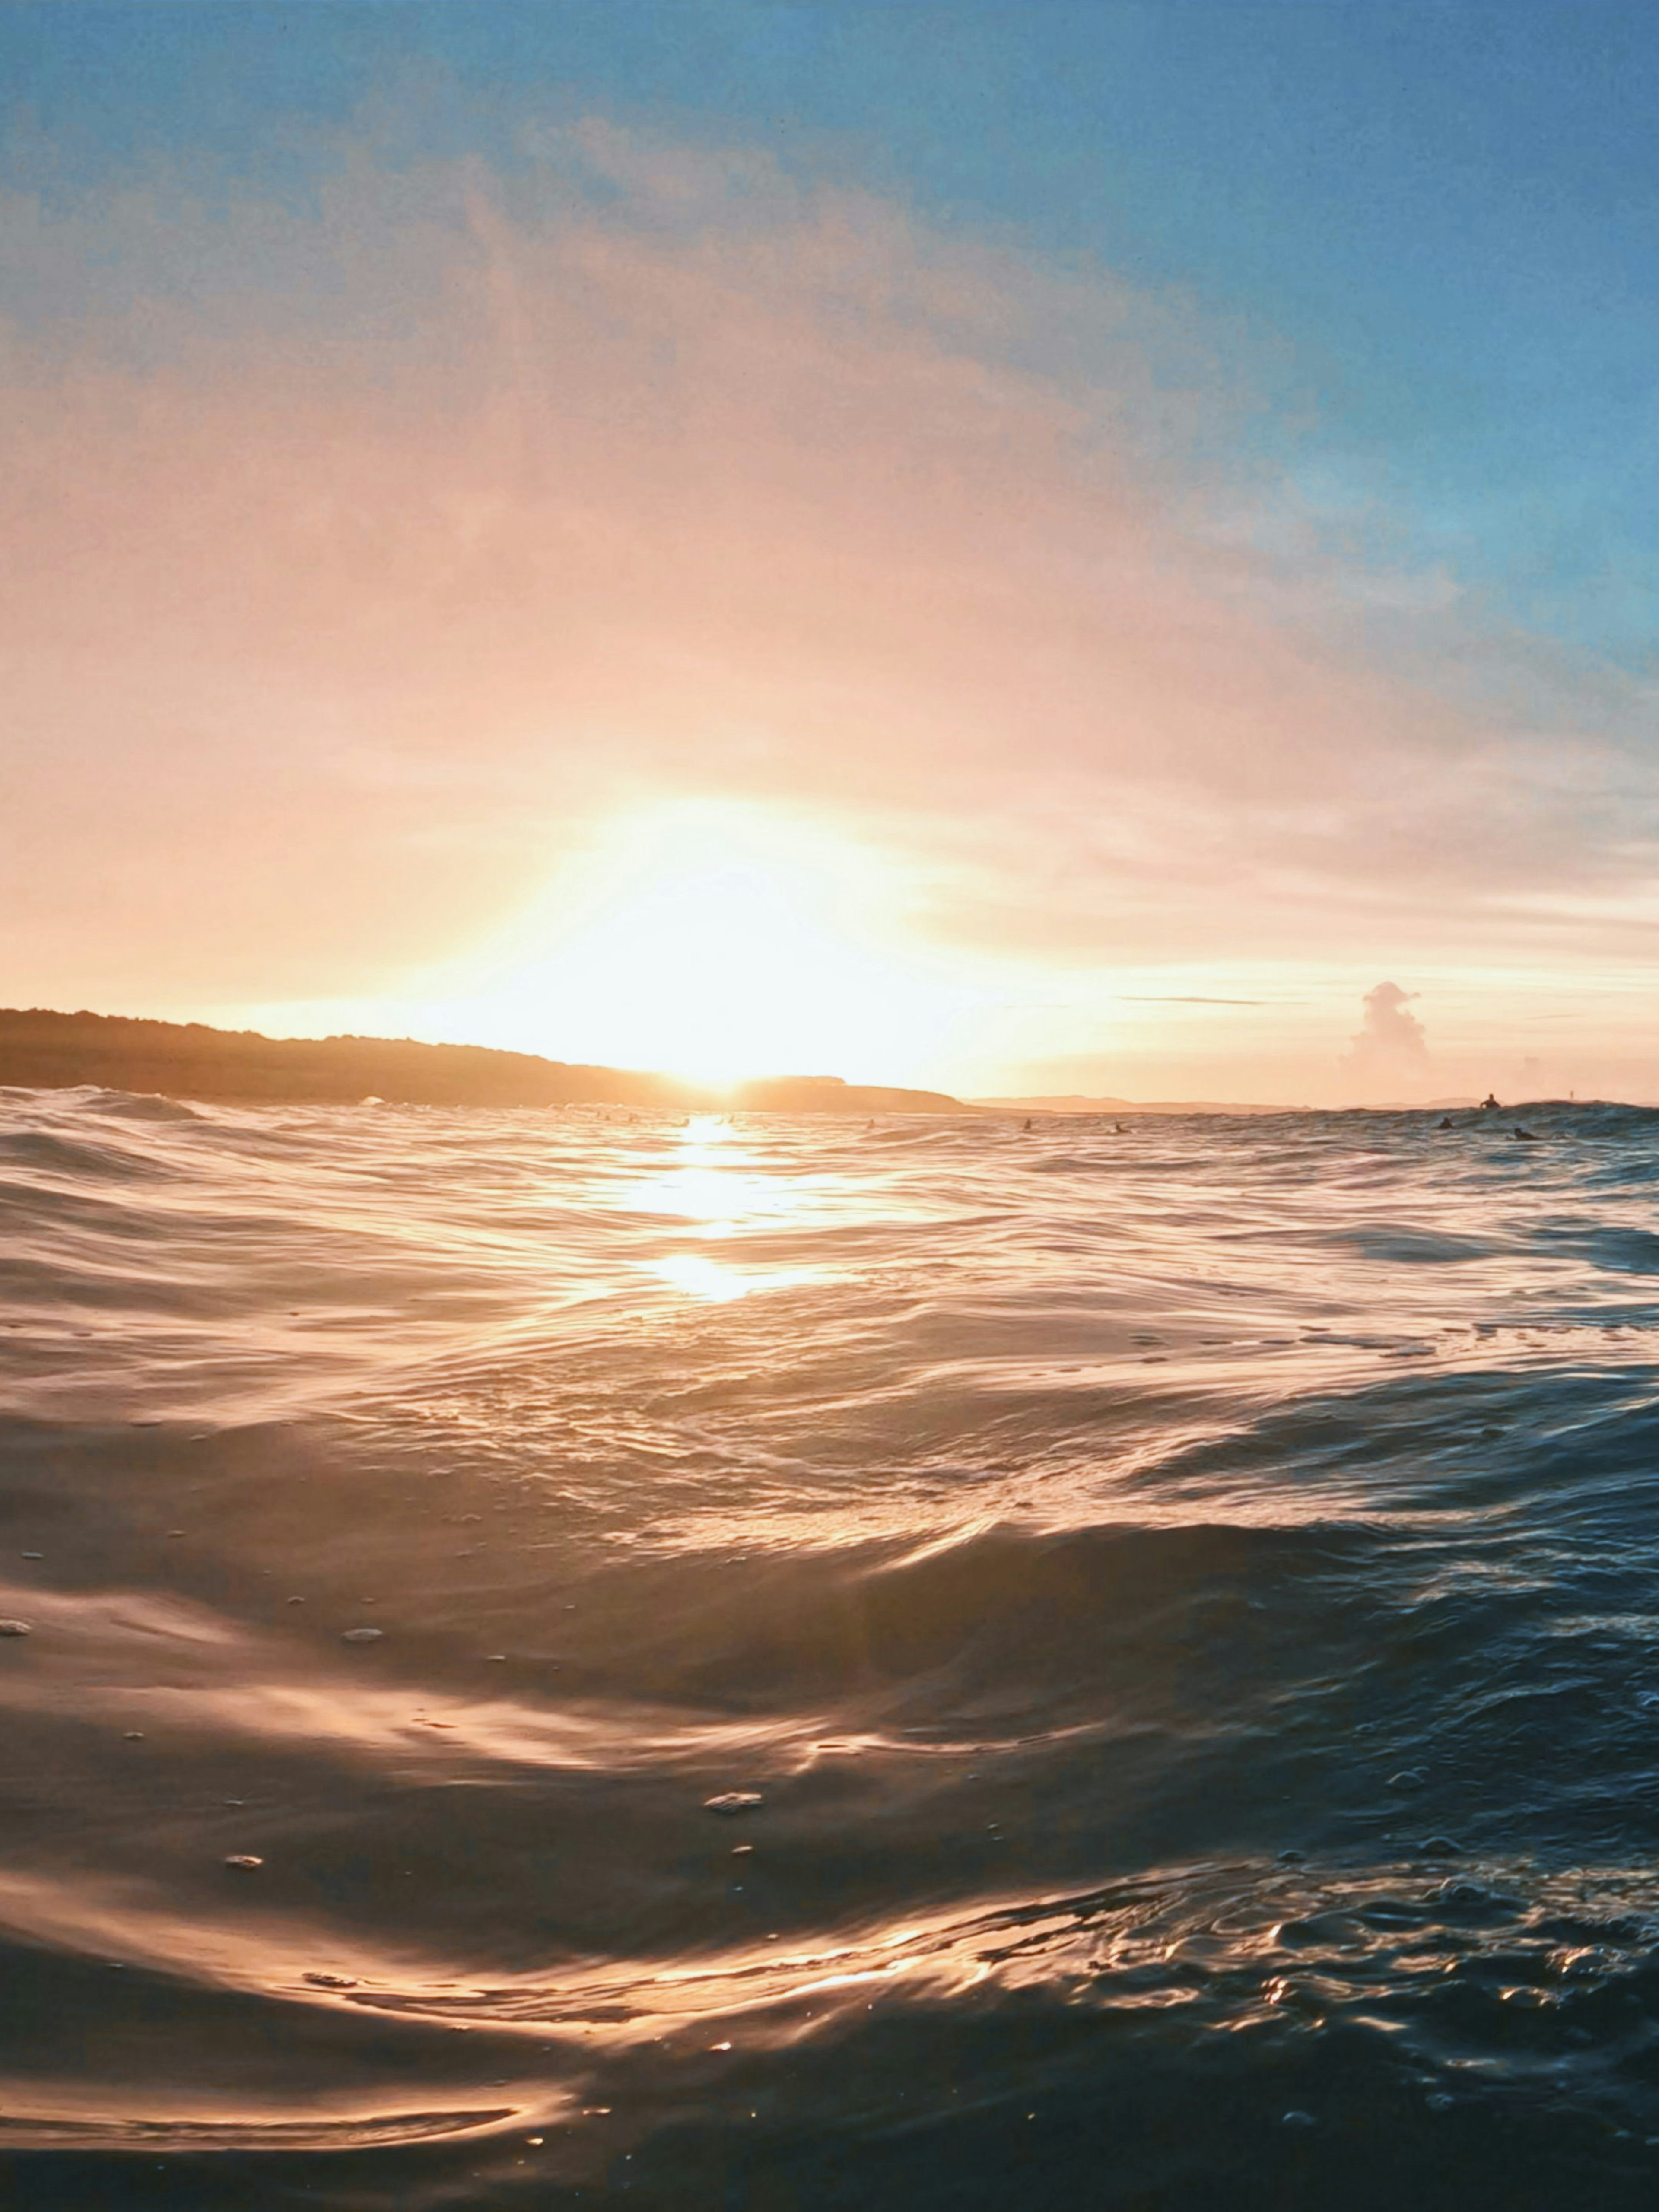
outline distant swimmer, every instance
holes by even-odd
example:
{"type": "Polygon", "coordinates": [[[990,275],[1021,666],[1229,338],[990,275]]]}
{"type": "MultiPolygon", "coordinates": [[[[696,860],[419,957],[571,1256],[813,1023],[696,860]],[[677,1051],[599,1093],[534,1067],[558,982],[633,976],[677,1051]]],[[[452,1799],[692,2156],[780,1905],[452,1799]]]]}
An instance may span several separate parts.
{"type": "Polygon", "coordinates": [[[1481,1110],[1500,1110],[1499,1103],[1493,1093],[1490,1092],[1481,1103],[1481,1110]]]}
{"type": "Polygon", "coordinates": [[[1031,1118],[1027,1117],[1023,1123],[1023,1131],[1027,1132],[1032,1131],[1033,1124],[1031,1118]]]}
{"type": "Polygon", "coordinates": [[[1443,1116],[1437,1127],[1441,1131],[1449,1130],[1454,1128],[1454,1124],[1449,1116],[1443,1116]]]}
{"type": "Polygon", "coordinates": [[[1540,1140],[1536,1133],[1526,1130],[1522,1127],[1517,1126],[1512,1132],[1513,1138],[1518,1141],[1535,1142],[1540,1140]]]}
{"type": "Polygon", "coordinates": [[[1120,1121],[1115,1124],[1113,1133],[1119,1134],[1127,1133],[1126,1126],[1120,1121]]]}

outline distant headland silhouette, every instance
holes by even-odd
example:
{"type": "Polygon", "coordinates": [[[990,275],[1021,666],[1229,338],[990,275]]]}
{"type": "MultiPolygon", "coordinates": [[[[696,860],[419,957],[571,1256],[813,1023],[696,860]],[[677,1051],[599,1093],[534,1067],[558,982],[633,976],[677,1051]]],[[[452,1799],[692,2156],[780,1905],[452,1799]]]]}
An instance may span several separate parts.
{"type": "Polygon", "coordinates": [[[717,1089],[653,1073],[562,1062],[532,1054],[488,1048],[349,1036],[313,1039],[271,1039],[256,1032],[125,1017],[33,1009],[0,1011],[0,1086],[61,1088],[84,1085],[222,1103],[383,1103],[503,1108],[596,1104],[651,1110],[737,1110],[832,1114],[963,1113],[979,1110],[945,1093],[889,1086],[852,1085],[833,1076],[778,1076],[717,1089]]]}

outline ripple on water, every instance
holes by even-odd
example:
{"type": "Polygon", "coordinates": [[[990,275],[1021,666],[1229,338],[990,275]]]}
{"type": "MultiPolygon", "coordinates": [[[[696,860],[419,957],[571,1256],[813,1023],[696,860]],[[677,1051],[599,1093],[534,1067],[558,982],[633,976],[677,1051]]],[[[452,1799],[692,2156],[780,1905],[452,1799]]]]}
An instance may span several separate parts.
{"type": "Polygon", "coordinates": [[[0,2162],[32,2209],[135,2202],[148,2174],[177,2208],[655,2205],[1216,2207],[1647,2205],[1659,2176],[1659,1899],[1650,1872],[1655,1638],[1652,1184],[1659,1115],[1610,1107],[1528,1109],[1538,1147],[1409,1115],[1051,1123],[607,1122],[590,1115],[196,1109],[93,1093],[0,1095],[0,1724],[7,1729],[0,2162]]]}

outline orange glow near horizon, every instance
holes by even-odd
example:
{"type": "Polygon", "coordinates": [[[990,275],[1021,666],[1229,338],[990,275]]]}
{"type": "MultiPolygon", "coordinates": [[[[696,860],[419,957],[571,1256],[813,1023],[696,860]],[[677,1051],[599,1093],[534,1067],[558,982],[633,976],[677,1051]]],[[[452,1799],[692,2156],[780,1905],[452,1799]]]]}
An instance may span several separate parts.
{"type": "Polygon", "coordinates": [[[438,987],[447,1006],[465,1005],[469,1029],[487,1028],[495,1042],[569,1059],[655,1069],[716,1087],[773,1073],[838,1073],[901,1081],[934,1053],[969,996],[903,942],[898,887],[872,854],[797,819],[749,806],[698,801],[669,805],[616,823],[581,870],[567,875],[477,958],[447,973],[438,987]]]}

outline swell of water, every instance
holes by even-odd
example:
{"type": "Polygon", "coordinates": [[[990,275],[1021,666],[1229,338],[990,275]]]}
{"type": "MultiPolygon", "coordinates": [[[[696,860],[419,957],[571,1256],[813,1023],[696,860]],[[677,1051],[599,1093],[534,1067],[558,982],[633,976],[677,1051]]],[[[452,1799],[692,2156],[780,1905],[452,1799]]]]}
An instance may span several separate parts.
{"type": "Polygon", "coordinates": [[[0,2161],[27,2207],[558,2207],[1212,2206],[1650,2203],[1659,2175],[1659,1705],[1655,1346],[1659,1114],[1568,1106],[1442,1131],[1418,1115],[1083,1121],[667,1122],[584,1114],[209,1110],[107,1093],[0,1094],[0,1613],[29,1632],[0,1637],[0,1934],[11,2002],[0,2018],[0,2161]]]}

